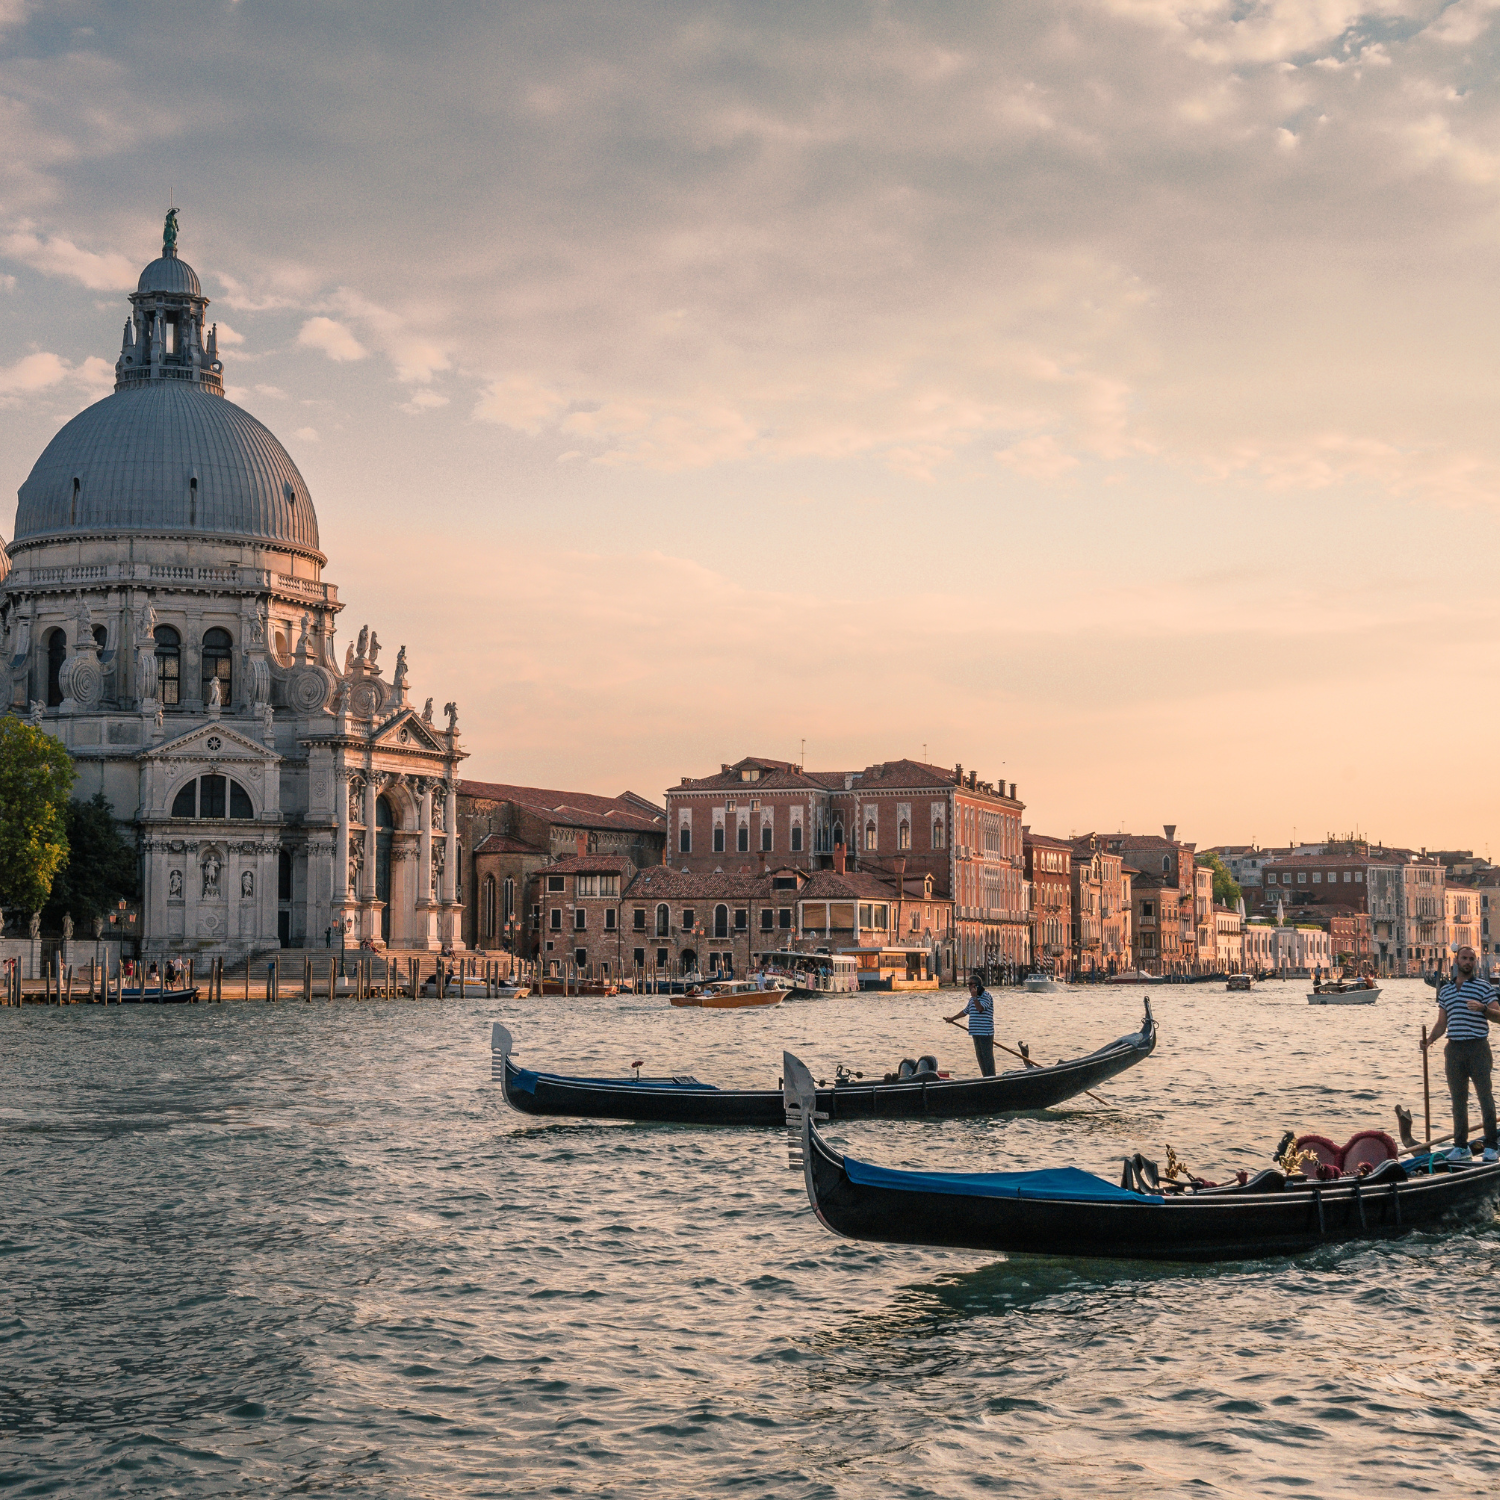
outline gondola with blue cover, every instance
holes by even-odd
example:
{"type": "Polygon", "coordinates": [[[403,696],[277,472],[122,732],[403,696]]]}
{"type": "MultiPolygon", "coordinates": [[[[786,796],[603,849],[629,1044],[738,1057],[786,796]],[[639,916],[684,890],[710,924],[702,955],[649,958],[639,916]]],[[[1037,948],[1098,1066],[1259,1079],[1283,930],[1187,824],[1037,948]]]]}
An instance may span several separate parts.
{"type": "MultiPolygon", "coordinates": [[[[833,1087],[816,1088],[819,1111],[837,1120],[959,1118],[1045,1109],[1067,1101],[1144,1061],[1155,1049],[1157,1034],[1148,1000],[1140,1032],[1121,1037],[1087,1056],[988,1077],[942,1078],[932,1068],[892,1082],[841,1080],[833,1087]]],[[[779,1126],[786,1121],[784,1089],[722,1089],[686,1076],[655,1078],[590,1078],[542,1072],[517,1066],[512,1035],[500,1022],[492,1025],[492,1075],[513,1107],[527,1114],[698,1125],[779,1126]]]]}
{"type": "Polygon", "coordinates": [[[1439,1156],[1386,1161],[1367,1175],[1321,1181],[1268,1169],[1239,1184],[1178,1193],[1150,1191],[1129,1168],[1118,1185],[1072,1166],[1020,1172],[925,1172],[880,1167],[836,1152],[816,1127],[818,1091],[804,1064],[788,1053],[783,1063],[788,1118],[799,1125],[804,1182],[813,1209],[824,1226],[847,1239],[1034,1255],[1162,1261],[1216,1261],[1292,1255],[1341,1241],[1387,1238],[1432,1226],[1453,1213],[1472,1212],[1500,1193],[1500,1164],[1454,1164],[1439,1156]]]}

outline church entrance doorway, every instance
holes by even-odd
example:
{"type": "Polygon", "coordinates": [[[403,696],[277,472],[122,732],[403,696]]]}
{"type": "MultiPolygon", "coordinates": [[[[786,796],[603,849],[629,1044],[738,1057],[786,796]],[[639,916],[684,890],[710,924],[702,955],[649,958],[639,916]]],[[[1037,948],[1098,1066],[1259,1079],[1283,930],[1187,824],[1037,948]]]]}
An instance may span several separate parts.
{"type": "Polygon", "coordinates": [[[375,873],[375,892],[377,900],[383,903],[380,920],[382,938],[389,944],[391,928],[391,860],[394,820],[391,806],[386,797],[380,796],[376,803],[375,873]]]}

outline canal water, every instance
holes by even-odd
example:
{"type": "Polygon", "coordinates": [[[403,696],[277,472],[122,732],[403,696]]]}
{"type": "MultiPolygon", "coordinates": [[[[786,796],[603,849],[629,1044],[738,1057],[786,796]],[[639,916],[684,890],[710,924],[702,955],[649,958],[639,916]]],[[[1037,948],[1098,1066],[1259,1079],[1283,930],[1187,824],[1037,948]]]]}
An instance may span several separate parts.
{"type": "MultiPolygon", "coordinates": [[[[1027,1259],[852,1244],[820,1228],[787,1161],[786,1134],[528,1120],[508,1110],[489,1078],[489,1018],[506,1020],[525,1064],[582,1072],[691,1072],[713,1082],[774,1085],[784,1044],[826,1078],[838,1062],[878,1073],[924,1051],[972,1072],[967,1039],[939,1018],[962,1000],[952,992],[794,1003],[764,1013],[687,1013],[646,998],[0,1010],[0,1485],[6,1495],[699,1496],[1446,1495],[1487,1492],[1500,1474],[1496,1376],[1500,1352],[1500,1237],[1489,1214],[1444,1233],[1284,1260],[1199,1269],[1027,1259]]],[[[962,1170],[1076,1164],[1115,1177],[1123,1153],[1175,1151],[1204,1175],[1264,1165],[1285,1127],[1334,1136],[1392,1123],[1397,1101],[1422,1112],[1417,1034],[1432,992],[1398,980],[1368,1009],[1309,1008],[1303,983],[1268,984],[1245,996],[1207,985],[1153,990],[1162,1038],[1156,1057],[1102,1089],[1108,1101],[1010,1121],[834,1126],[842,1147],[881,1163],[962,1170]]],[[[1049,1063],[1136,1029],[1141,992],[1116,988],[999,996],[999,1034],[1049,1063]]]]}

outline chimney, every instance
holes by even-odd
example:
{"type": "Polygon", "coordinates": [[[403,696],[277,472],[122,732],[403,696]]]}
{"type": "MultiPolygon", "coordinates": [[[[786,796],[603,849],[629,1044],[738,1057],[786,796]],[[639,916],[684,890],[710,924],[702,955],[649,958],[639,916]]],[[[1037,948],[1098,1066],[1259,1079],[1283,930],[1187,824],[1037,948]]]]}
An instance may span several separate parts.
{"type": "Polygon", "coordinates": [[[1175,840],[1176,825],[1163,825],[1165,835],[1168,840],[1175,840]]]}
{"type": "Polygon", "coordinates": [[[575,836],[576,850],[577,855],[581,857],[585,855],[586,851],[586,839],[584,835],[580,833],[575,836]]]}
{"type": "Polygon", "coordinates": [[[1016,800],[1017,792],[1016,787],[1016,783],[1012,782],[1010,785],[1010,791],[1009,795],[1011,800],[1016,800]]]}
{"type": "Polygon", "coordinates": [[[840,842],[834,846],[833,854],[835,872],[841,875],[846,873],[846,859],[845,846],[840,842]]]}

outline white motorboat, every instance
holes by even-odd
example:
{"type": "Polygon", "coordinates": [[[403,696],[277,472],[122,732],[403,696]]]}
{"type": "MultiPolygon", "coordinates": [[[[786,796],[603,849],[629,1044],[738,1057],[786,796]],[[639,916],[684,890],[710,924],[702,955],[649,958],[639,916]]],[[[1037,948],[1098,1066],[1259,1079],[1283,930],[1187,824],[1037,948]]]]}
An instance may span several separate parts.
{"type": "Polygon", "coordinates": [[[1341,983],[1322,986],[1315,986],[1315,990],[1306,996],[1310,1005],[1361,1005],[1374,1004],[1381,992],[1380,988],[1365,982],[1341,983]]]}
{"type": "Polygon", "coordinates": [[[1030,976],[1023,981],[1022,987],[1026,993],[1053,993],[1059,989],[1059,985],[1049,976],[1042,974],[1030,976]]]}

